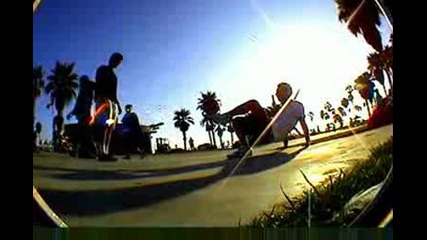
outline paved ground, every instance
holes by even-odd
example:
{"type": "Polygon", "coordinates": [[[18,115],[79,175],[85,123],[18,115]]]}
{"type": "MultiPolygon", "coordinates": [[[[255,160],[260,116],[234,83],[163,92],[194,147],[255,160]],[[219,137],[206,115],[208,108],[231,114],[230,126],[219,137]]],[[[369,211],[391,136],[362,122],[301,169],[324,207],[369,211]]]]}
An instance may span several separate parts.
{"type": "Polygon", "coordinates": [[[387,140],[393,133],[393,126],[389,126],[333,140],[321,141],[329,134],[313,137],[315,144],[304,150],[298,145],[302,140],[296,140],[290,143],[294,146],[284,150],[275,149],[281,144],[272,144],[256,148],[253,156],[242,162],[231,177],[231,170],[236,166],[237,161],[226,160],[225,155],[231,151],[216,151],[163,155],[152,155],[143,159],[123,160],[116,162],[99,162],[91,160],[75,159],[63,155],[39,154],[33,156],[33,184],[40,189],[41,194],[52,208],[69,226],[234,226],[238,224],[239,218],[243,224],[262,211],[270,209],[272,205],[285,200],[280,191],[280,184],[288,195],[295,197],[308,187],[299,170],[304,171],[312,182],[319,183],[329,176],[337,174],[340,168],[344,170],[365,159],[369,154],[369,149],[387,140]]]}

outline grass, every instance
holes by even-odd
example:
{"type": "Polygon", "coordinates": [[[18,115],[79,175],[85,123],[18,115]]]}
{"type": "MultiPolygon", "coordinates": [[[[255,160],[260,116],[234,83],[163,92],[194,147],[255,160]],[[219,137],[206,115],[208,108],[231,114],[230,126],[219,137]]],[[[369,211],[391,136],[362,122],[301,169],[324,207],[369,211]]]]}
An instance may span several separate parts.
{"type": "Polygon", "coordinates": [[[351,219],[337,218],[331,221],[336,214],[341,212],[346,203],[355,195],[369,188],[382,182],[385,178],[392,164],[393,158],[392,152],[393,146],[393,138],[390,138],[388,141],[372,149],[369,158],[355,166],[347,173],[341,170],[339,175],[334,180],[331,176],[327,182],[317,186],[313,185],[302,171],[301,172],[306,181],[310,185],[310,189],[304,192],[300,197],[293,201],[289,198],[285,192],[281,189],[285,199],[284,203],[275,205],[272,209],[257,216],[246,226],[249,227],[306,227],[310,225],[311,227],[334,226],[340,226],[348,224],[351,219]],[[309,214],[312,217],[308,218],[309,214]]]}

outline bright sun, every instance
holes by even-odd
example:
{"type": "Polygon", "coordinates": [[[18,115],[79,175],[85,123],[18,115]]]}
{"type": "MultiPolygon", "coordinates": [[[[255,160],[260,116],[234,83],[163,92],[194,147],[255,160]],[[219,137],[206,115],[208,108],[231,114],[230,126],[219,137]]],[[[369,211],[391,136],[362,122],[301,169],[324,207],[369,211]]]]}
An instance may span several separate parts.
{"type": "MultiPolygon", "coordinates": [[[[239,77],[235,86],[244,86],[244,91],[234,91],[234,94],[226,94],[234,97],[229,102],[235,99],[241,99],[255,98],[264,106],[271,104],[271,94],[274,94],[277,83],[284,81],[289,82],[295,90],[300,89],[298,100],[304,104],[307,112],[312,111],[318,114],[324,103],[328,101],[337,106],[342,98],[346,96],[345,89],[346,85],[353,85],[353,80],[367,68],[366,56],[372,50],[362,41],[352,35],[338,23],[333,25],[310,23],[299,23],[280,27],[276,27],[269,36],[256,41],[247,51],[252,52],[239,62],[239,77]]],[[[225,108],[230,109],[232,105],[225,108]]]]}

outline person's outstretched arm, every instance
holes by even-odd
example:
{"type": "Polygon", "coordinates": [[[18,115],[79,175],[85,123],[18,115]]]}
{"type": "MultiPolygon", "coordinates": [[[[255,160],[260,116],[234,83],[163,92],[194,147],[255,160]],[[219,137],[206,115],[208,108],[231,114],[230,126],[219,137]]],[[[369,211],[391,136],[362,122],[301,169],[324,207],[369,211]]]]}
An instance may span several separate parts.
{"type": "Polygon", "coordinates": [[[118,111],[119,116],[122,112],[121,104],[120,103],[118,99],[117,100],[117,95],[114,101],[116,103],[118,110],[118,111]]]}
{"type": "Polygon", "coordinates": [[[305,117],[303,117],[300,119],[300,123],[304,133],[305,139],[306,140],[305,147],[308,147],[310,144],[310,135],[308,127],[305,120],[305,117]]]}

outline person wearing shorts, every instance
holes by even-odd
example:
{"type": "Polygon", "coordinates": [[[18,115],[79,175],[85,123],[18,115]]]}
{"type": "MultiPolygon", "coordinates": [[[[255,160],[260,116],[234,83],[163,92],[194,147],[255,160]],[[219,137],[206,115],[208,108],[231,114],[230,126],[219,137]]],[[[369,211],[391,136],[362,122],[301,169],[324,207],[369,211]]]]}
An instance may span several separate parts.
{"type": "Polygon", "coordinates": [[[108,65],[103,65],[98,68],[96,73],[95,96],[95,103],[96,109],[92,123],[96,124],[96,138],[98,153],[98,160],[103,161],[116,160],[110,152],[109,149],[112,135],[118,120],[118,115],[120,115],[122,111],[121,106],[117,98],[117,90],[118,80],[114,70],[116,68],[123,62],[123,55],[119,53],[113,53],[110,57],[108,65]]]}
{"type": "MultiPolygon", "coordinates": [[[[265,131],[264,135],[260,138],[260,143],[280,142],[284,142],[285,147],[287,147],[288,140],[287,136],[296,126],[299,121],[304,132],[306,142],[305,146],[308,147],[310,144],[310,139],[308,127],[305,120],[304,106],[300,102],[290,99],[288,103],[280,114],[267,130],[268,126],[275,116],[273,113],[273,116],[269,115],[268,111],[262,107],[256,100],[250,100],[219,116],[221,122],[231,121],[232,125],[241,144],[241,147],[236,151],[227,156],[230,157],[240,157],[246,154],[250,147],[261,134],[265,131]]],[[[288,83],[281,82],[277,85],[276,96],[282,105],[286,103],[293,93],[292,88],[288,83]]]]}

